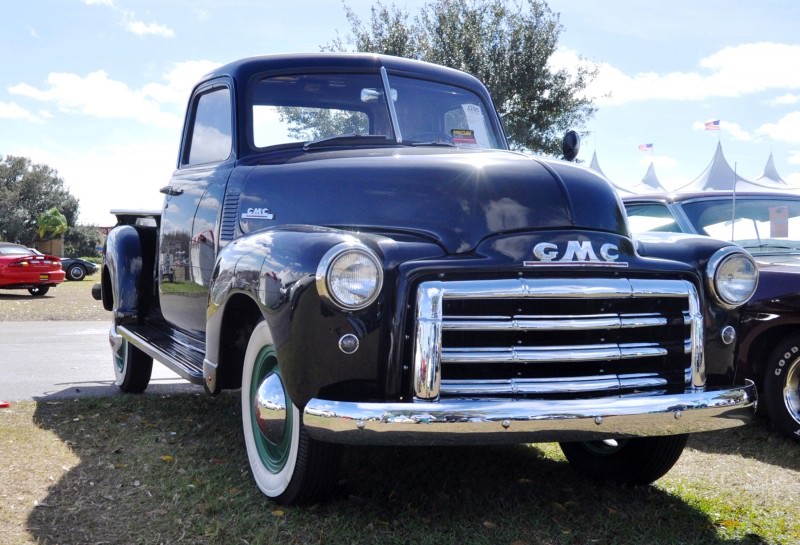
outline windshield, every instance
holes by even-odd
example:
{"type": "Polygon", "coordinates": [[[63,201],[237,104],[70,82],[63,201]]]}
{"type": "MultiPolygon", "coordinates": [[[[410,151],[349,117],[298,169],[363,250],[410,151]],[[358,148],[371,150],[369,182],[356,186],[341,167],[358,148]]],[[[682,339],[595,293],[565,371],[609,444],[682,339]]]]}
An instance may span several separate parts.
{"type": "Polygon", "coordinates": [[[396,144],[421,145],[426,144],[478,148],[499,148],[502,142],[480,97],[467,89],[425,80],[388,75],[390,93],[399,133],[395,129],[380,73],[367,74],[311,74],[268,77],[257,81],[251,90],[252,142],[256,148],[295,143],[322,143],[356,145],[396,144]]]}
{"type": "Polygon", "coordinates": [[[686,202],[683,206],[686,215],[699,232],[717,238],[735,241],[755,254],[762,253],[777,253],[793,251],[800,251],[800,200],[767,197],[759,198],[742,197],[734,199],[686,202]]]}

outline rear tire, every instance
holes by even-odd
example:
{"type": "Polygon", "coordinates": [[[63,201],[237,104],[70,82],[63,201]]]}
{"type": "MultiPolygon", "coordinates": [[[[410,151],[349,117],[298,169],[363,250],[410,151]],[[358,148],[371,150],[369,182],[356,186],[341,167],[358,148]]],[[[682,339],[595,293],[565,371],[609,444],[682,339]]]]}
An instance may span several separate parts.
{"type": "Polygon", "coordinates": [[[68,279],[74,281],[82,281],[86,275],[86,271],[82,265],[76,264],[72,264],[68,269],[66,274],[68,279]]]}
{"type": "Polygon", "coordinates": [[[123,393],[142,393],[147,387],[151,377],[153,361],[151,357],[139,349],[132,345],[126,339],[122,339],[118,346],[112,349],[115,378],[115,383],[123,393]]]}
{"type": "Polygon", "coordinates": [[[761,400],[773,425],[783,433],[800,442],[800,337],[794,337],[778,345],[770,357],[765,370],[761,400]]]}
{"type": "Polygon", "coordinates": [[[642,485],[652,483],[668,472],[678,460],[688,440],[688,434],[667,436],[645,437],[599,441],[561,443],[560,447],[568,460],[577,470],[597,478],[621,483],[642,485]]]}
{"type": "Polygon", "coordinates": [[[45,295],[49,290],[49,286],[33,286],[35,287],[28,288],[28,292],[35,297],[40,297],[45,295]]]}
{"type": "Polygon", "coordinates": [[[284,387],[276,353],[270,343],[269,331],[264,321],[254,328],[249,340],[244,361],[241,394],[243,430],[250,467],[258,488],[267,496],[284,505],[310,503],[324,497],[335,484],[341,452],[341,446],[315,441],[308,436],[302,421],[302,413],[290,398],[284,387]]]}

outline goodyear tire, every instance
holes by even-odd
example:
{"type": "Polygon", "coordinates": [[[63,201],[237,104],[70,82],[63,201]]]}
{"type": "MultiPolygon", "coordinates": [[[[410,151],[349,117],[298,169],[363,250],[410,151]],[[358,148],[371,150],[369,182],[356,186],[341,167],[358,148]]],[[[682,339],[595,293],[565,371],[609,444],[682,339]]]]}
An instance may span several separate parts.
{"type": "Polygon", "coordinates": [[[668,472],[678,460],[687,442],[688,434],[667,436],[645,437],[601,441],[560,443],[561,448],[571,465],[581,472],[600,479],[636,485],[650,484],[668,472]]]}
{"type": "Polygon", "coordinates": [[[116,345],[112,349],[113,362],[115,374],[115,383],[123,393],[142,393],[147,387],[151,377],[153,361],[151,357],[132,345],[125,339],[120,338],[116,345]]]}
{"type": "Polygon", "coordinates": [[[777,429],[800,442],[800,337],[794,337],[778,345],[771,355],[766,367],[764,377],[761,403],[765,406],[768,416],[777,429]]]}
{"type": "Polygon", "coordinates": [[[270,343],[269,333],[265,322],[260,322],[254,329],[249,340],[244,360],[241,395],[243,432],[249,461],[254,480],[262,493],[281,504],[297,504],[313,502],[327,494],[335,483],[340,454],[340,446],[315,441],[308,436],[303,425],[301,411],[292,401],[284,387],[276,353],[270,343]]]}

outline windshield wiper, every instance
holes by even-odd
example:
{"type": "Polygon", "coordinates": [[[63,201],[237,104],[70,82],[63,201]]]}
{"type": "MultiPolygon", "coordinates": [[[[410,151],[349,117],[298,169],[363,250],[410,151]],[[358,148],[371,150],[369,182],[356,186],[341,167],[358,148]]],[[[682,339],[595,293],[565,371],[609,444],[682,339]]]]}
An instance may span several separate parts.
{"type": "Polygon", "coordinates": [[[365,135],[352,134],[348,135],[339,135],[321,138],[316,140],[307,142],[303,144],[303,149],[307,151],[313,149],[322,148],[332,146],[342,146],[353,145],[357,146],[370,145],[387,145],[394,144],[395,140],[384,135],[365,135]]]}

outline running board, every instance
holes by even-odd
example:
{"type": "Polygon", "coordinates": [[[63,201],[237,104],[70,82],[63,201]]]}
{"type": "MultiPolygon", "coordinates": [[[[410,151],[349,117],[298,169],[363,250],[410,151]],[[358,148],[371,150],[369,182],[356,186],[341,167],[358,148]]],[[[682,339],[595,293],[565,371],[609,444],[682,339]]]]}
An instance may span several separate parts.
{"type": "Polygon", "coordinates": [[[116,327],[117,333],[130,343],[167,367],[189,382],[200,385],[204,385],[203,371],[204,345],[200,347],[194,346],[198,341],[182,334],[163,330],[154,326],[146,325],[125,325],[116,327]]]}

